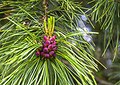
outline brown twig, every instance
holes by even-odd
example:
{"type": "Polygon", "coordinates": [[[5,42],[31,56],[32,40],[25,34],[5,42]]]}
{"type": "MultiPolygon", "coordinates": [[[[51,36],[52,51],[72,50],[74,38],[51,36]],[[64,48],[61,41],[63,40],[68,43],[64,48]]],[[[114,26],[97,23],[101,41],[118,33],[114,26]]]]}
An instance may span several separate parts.
{"type": "Polygon", "coordinates": [[[44,19],[47,20],[47,16],[48,4],[48,0],[44,0],[43,2],[44,12],[44,19]]]}
{"type": "Polygon", "coordinates": [[[47,25],[46,20],[47,22],[47,16],[48,4],[48,0],[45,0],[43,1],[44,13],[43,19],[44,23],[44,29],[46,36],[48,31],[47,29],[47,25]]]}

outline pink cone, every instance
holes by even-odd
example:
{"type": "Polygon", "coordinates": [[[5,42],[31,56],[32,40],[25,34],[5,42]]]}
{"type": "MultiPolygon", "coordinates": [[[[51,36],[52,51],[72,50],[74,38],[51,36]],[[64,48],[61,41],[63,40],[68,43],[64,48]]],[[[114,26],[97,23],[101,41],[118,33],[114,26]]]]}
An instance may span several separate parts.
{"type": "Polygon", "coordinates": [[[37,51],[36,54],[36,56],[40,56],[40,51],[37,51]]]}
{"type": "Polygon", "coordinates": [[[48,53],[50,54],[48,55],[53,56],[54,55],[54,51],[52,51],[48,53]]]}
{"type": "Polygon", "coordinates": [[[48,50],[52,50],[53,49],[51,43],[48,47],[48,50]]]}
{"type": "Polygon", "coordinates": [[[44,48],[43,51],[44,52],[48,52],[48,48],[44,48]]]}
{"type": "Polygon", "coordinates": [[[49,54],[45,54],[45,57],[48,58],[51,56],[49,54]]]}
{"type": "Polygon", "coordinates": [[[49,40],[49,37],[45,36],[44,35],[44,39],[45,41],[49,40]]]}

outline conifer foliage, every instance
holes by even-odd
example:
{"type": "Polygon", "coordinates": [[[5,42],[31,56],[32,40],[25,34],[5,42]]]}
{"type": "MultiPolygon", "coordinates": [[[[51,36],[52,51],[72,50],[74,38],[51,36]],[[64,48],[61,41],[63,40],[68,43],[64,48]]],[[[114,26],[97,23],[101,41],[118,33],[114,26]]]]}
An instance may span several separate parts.
{"type": "MultiPolygon", "coordinates": [[[[93,75],[93,72],[98,70],[97,64],[95,63],[96,59],[93,57],[93,53],[94,49],[90,42],[87,42],[83,37],[84,34],[96,34],[96,32],[79,31],[77,28],[77,23],[80,19],[80,15],[85,14],[82,10],[81,4],[71,0],[39,0],[13,1],[7,0],[2,2],[3,6],[3,8],[6,7],[10,8],[10,12],[8,8],[9,13],[4,19],[8,20],[7,21],[1,28],[0,41],[0,60],[1,64],[0,65],[4,68],[1,74],[2,78],[0,84],[1,85],[96,85],[96,83],[95,79],[93,75]]],[[[78,28],[81,29],[83,28],[78,28]]]]}

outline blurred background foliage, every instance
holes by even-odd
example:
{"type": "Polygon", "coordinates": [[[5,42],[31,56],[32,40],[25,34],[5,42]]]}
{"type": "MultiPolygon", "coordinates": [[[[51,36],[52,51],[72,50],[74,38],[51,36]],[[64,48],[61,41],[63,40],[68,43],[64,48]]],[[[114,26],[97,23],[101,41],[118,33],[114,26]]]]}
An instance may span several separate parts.
{"type": "MultiPolygon", "coordinates": [[[[120,41],[120,1],[118,0],[69,0],[69,2],[71,1],[75,2],[80,5],[81,9],[82,10],[75,10],[79,15],[81,20],[76,19],[73,21],[79,23],[74,25],[90,32],[97,32],[100,34],[90,36],[88,35],[84,35],[84,39],[88,42],[89,42],[94,45],[95,50],[94,54],[95,58],[99,60],[101,63],[107,67],[107,69],[103,68],[99,63],[99,71],[94,74],[95,77],[98,84],[99,85],[112,85],[117,84],[115,85],[120,85],[120,41]]],[[[37,25],[38,23],[36,20],[36,19],[40,21],[38,22],[42,22],[42,17],[40,17],[37,15],[44,16],[44,11],[40,9],[42,9],[42,8],[41,4],[38,4],[38,3],[43,0],[25,0],[27,1],[21,0],[1,0],[0,3],[0,27],[1,27],[8,22],[10,22],[5,18],[9,16],[10,16],[14,13],[16,13],[17,14],[13,16],[15,17],[20,16],[15,12],[19,10],[19,14],[22,11],[24,11],[25,12],[20,14],[22,16],[18,18],[16,18],[17,20],[27,26],[37,25]],[[24,15],[25,14],[23,13],[28,13],[28,17],[24,16],[24,15]],[[20,8],[21,5],[24,5],[24,9],[20,8]],[[31,5],[31,4],[34,4],[32,8],[31,5]],[[26,12],[25,10],[26,10],[28,11],[26,12]]],[[[72,9],[71,7],[63,7],[63,10],[69,9],[69,11],[64,11],[60,10],[58,11],[59,7],[58,9],[57,4],[56,6],[58,0],[50,0],[50,3],[55,5],[49,5],[49,10],[54,10],[54,14],[53,11],[49,11],[50,15],[55,15],[55,14],[63,16],[61,15],[63,14],[67,16],[65,17],[69,16],[66,14],[71,13],[72,9]]],[[[1,66],[0,69],[0,73],[2,72],[3,66],[1,66]]],[[[61,21],[58,25],[58,26],[62,26],[61,21]]],[[[70,25],[66,27],[68,27],[72,24],[68,24],[70,25]]],[[[0,34],[1,32],[1,31],[2,28],[0,30],[0,34]]],[[[60,17],[58,16],[57,16],[55,17],[60,17]]]]}
{"type": "Polygon", "coordinates": [[[1,12],[6,17],[1,18],[1,21],[8,20],[2,24],[1,29],[0,41],[1,45],[0,52],[0,61],[2,64],[4,69],[1,74],[2,80],[0,84],[5,85],[21,85],[19,84],[26,85],[61,85],[65,84],[66,85],[70,85],[81,84],[86,85],[90,84],[91,85],[95,84],[96,85],[96,83],[95,79],[93,75],[95,73],[92,71],[97,71],[98,69],[98,65],[94,62],[96,62],[100,63],[93,57],[93,53],[94,49],[92,44],[94,44],[92,41],[91,43],[87,40],[87,36],[91,40],[91,35],[95,34],[99,34],[96,32],[89,32],[85,29],[81,27],[81,28],[77,25],[79,25],[78,21],[80,21],[84,24],[82,21],[80,16],[84,14],[83,10],[82,12],[81,4],[77,2],[77,3],[70,0],[43,0],[35,0],[17,1],[13,1],[5,0],[7,1],[2,1],[3,7],[4,9],[7,8],[1,12]],[[56,20],[55,25],[55,29],[54,33],[57,37],[56,42],[57,40],[58,49],[56,52],[56,57],[51,59],[43,59],[40,57],[37,58],[35,54],[36,50],[42,46],[42,41],[44,34],[44,30],[43,32],[44,26],[43,21],[45,17],[49,18],[50,16],[54,16],[56,20]]]}

